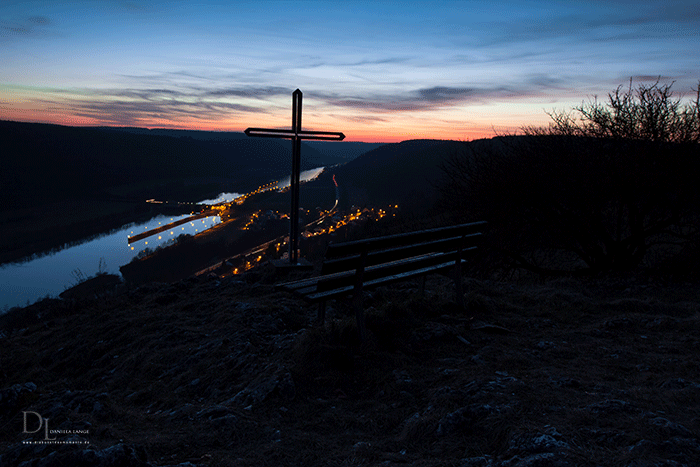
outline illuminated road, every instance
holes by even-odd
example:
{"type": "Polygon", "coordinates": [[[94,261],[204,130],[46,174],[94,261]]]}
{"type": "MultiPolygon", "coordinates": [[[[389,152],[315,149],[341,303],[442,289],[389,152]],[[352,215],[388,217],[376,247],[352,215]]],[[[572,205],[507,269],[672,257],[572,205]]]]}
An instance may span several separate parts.
{"type": "Polygon", "coordinates": [[[185,218],[151,230],[132,236],[128,236],[128,244],[130,244],[151,236],[191,221],[207,217],[211,215],[216,215],[211,211],[206,212],[198,214],[185,218]]]}
{"type": "MultiPolygon", "coordinates": [[[[285,247],[288,243],[284,240],[289,236],[283,235],[248,250],[247,251],[225,259],[221,262],[201,270],[195,274],[200,275],[215,271],[221,268],[224,263],[242,258],[251,257],[257,258],[258,263],[262,259],[269,247],[276,244],[277,251],[285,247]]],[[[327,220],[335,213],[339,202],[339,187],[334,174],[333,179],[335,187],[335,203],[331,209],[323,212],[319,218],[301,227],[300,231],[304,232],[313,227],[318,225],[327,220]]],[[[361,214],[359,213],[349,215],[349,219],[354,220],[361,214]]],[[[239,270],[237,267],[232,274],[237,274],[239,270]]],[[[343,225],[348,221],[344,220],[339,223],[343,225]]],[[[250,269],[247,264],[242,270],[250,269]]]]}

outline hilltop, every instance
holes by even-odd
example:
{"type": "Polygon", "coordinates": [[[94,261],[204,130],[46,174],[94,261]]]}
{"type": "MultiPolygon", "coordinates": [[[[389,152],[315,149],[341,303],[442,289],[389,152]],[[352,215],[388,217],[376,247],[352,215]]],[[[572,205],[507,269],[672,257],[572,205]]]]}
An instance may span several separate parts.
{"type": "MultiPolygon", "coordinates": [[[[169,283],[117,284],[109,276],[58,299],[48,299],[0,316],[0,413],[5,421],[0,429],[0,465],[46,467],[54,465],[149,466],[430,466],[491,467],[540,466],[693,466],[700,457],[700,370],[695,359],[700,348],[700,308],[696,280],[646,271],[547,280],[535,275],[493,275],[493,269],[475,267],[465,285],[466,310],[453,303],[451,280],[431,275],[422,294],[420,281],[408,281],[365,293],[368,341],[358,342],[350,300],[331,301],[323,327],[314,322],[317,308],[275,288],[275,284],[314,272],[283,273],[264,263],[242,274],[223,277],[211,273],[169,283]],[[30,413],[30,432],[39,418],[50,421],[56,440],[83,444],[23,444],[44,439],[43,433],[23,433],[23,413],[30,413]]],[[[337,176],[342,204],[400,202],[396,223],[371,222],[358,236],[379,235],[425,222],[437,222],[441,214],[426,209],[440,194],[433,184],[445,160],[468,147],[459,142],[409,141],[374,149],[304,186],[305,204],[327,199],[335,192],[331,175],[337,176]]],[[[260,207],[279,203],[285,195],[268,193],[257,201],[260,207]]],[[[199,254],[215,239],[202,237],[199,254]]],[[[500,139],[468,144],[499,145],[500,139]]]]}
{"type": "MultiPolygon", "coordinates": [[[[0,463],[4,466],[30,465],[237,466],[413,465],[418,466],[645,466],[694,465],[700,457],[700,372],[695,360],[700,347],[700,318],[696,284],[650,282],[634,277],[607,278],[603,281],[503,282],[480,279],[467,279],[466,312],[451,302],[451,281],[434,275],[421,296],[418,282],[402,283],[365,295],[369,340],[362,346],[357,341],[349,301],[332,302],[323,328],[314,324],[316,309],[273,287],[280,278],[264,266],[239,277],[197,277],[174,283],[119,288],[98,298],[43,301],[0,318],[0,411],[3,421],[0,439],[0,463]],[[22,441],[43,439],[43,433],[22,434],[23,410],[50,420],[51,429],[80,431],[50,435],[61,441],[86,442],[90,445],[25,445],[22,441]]],[[[36,415],[30,415],[29,432],[37,425],[36,415]]]]}

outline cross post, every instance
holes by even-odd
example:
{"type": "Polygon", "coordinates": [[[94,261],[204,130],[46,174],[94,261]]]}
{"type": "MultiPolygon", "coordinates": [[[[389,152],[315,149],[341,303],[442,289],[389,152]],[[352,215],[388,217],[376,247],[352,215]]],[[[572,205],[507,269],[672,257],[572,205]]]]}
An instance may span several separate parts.
{"type": "Polygon", "coordinates": [[[299,200],[301,140],[329,140],[342,141],[345,137],[344,133],[337,132],[315,131],[302,131],[302,92],[297,88],[292,94],[292,130],[253,128],[245,129],[245,134],[250,137],[262,137],[292,139],[292,172],[290,181],[291,199],[289,256],[290,264],[294,265],[298,264],[299,222],[299,200]]]}

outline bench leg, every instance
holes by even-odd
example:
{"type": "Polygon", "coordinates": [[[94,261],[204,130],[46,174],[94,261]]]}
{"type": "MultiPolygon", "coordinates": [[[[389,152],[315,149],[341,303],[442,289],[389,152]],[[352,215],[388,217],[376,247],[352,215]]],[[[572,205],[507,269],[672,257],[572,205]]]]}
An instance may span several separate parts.
{"type": "Polygon", "coordinates": [[[361,342],[365,341],[366,334],[365,315],[364,315],[362,291],[360,289],[359,293],[355,293],[353,297],[353,305],[355,310],[358,330],[359,338],[361,342]]]}
{"type": "Polygon", "coordinates": [[[457,263],[455,267],[454,275],[456,302],[460,308],[465,309],[464,299],[464,295],[462,281],[461,268],[461,264],[457,263]]]}
{"type": "Polygon", "coordinates": [[[319,302],[318,316],[317,318],[318,324],[323,325],[325,320],[326,302],[326,300],[322,300],[324,301],[319,302]]]}
{"type": "Polygon", "coordinates": [[[356,314],[359,338],[361,342],[365,341],[366,332],[365,323],[365,318],[363,306],[363,278],[368,252],[366,247],[360,254],[360,262],[355,274],[355,280],[353,292],[353,302],[356,314]]]}

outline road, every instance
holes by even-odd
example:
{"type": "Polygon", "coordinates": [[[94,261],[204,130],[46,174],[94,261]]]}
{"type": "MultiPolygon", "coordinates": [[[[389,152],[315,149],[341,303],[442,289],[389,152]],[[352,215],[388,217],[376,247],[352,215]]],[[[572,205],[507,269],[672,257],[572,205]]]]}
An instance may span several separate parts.
{"type": "Polygon", "coordinates": [[[211,215],[219,215],[211,211],[196,214],[188,217],[142,233],[132,236],[128,236],[128,244],[130,244],[164,231],[194,220],[203,218],[207,217],[211,215]]]}
{"type": "MultiPolygon", "coordinates": [[[[223,264],[228,261],[233,261],[242,257],[244,258],[250,256],[259,256],[263,255],[270,245],[279,244],[279,248],[285,247],[286,243],[284,240],[287,235],[284,235],[259,245],[243,253],[225,259],[221,262],[201,270],[196,273],[196,275],[200,275],[215,271],[223,266],[223,264]]],[[[339,187],[334,174],[333,176],[333,180],[335,187],[335,203],[331,209],[325,212],[317,219],[301,227],[300,232],[319,224],[335,212],[339,203],[339,187]]]]}

